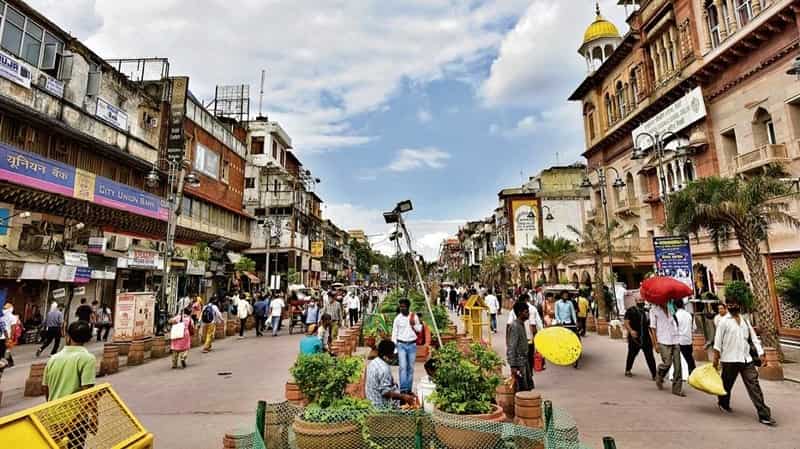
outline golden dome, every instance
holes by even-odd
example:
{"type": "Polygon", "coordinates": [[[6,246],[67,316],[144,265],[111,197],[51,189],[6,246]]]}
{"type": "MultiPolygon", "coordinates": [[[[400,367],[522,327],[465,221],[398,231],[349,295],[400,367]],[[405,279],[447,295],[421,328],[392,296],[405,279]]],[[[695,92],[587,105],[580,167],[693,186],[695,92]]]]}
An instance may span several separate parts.
{"type": "Polygon", "coordinates": [[[599,10],[599,5],[598,5],[594,22],[585,30],[583,44],[601,38],[619,38],[621,37],[618,30],[614,24],[602,17],[599,10]]]}

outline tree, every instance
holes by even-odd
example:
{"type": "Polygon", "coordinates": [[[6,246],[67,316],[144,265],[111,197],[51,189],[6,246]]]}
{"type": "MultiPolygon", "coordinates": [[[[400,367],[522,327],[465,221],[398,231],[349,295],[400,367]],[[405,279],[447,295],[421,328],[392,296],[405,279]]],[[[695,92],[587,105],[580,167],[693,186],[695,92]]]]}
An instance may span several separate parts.
{"type": "Polygon", "coordinates": [[[524,248],[521,258],[523,265],[530,266],[536,266],[547,265],[549,269],[549,277],[553,283],[558,282],[559,278],[558,267],[566,264],[575,259],[577,255],[577,246],[571,241],[559,236],[544,236],[546,237],[534,239],[532,248],[524,248]]]}
{"type": "Polygon", "coordinates": [[[627,262],[632,262],[634,258],[630,250],[619,247],[618,243],[625,241],[633,235],[633,230],[623,230],[621,224],[615,220],[610,220],[607,233],[605,224],[592,221],[585,223],[582,230],[568,224],[568,229],[578,237],[577,247],[579,254],[593,260],[594,282],[593,291],[598,304],[599,317],[607,317],[609,306],[614,307],[609,302],[610,298],[603,294],[605,286],[603,264],[608,255],[608,236],[611,235],[612,255],[615,260],[623,260],[627,262]]]}
{"type": "Polygon", "coordinates": [[[702,178],[688,184],[686,188],[669,196],[667,229],[697,235],[702,231],[708,232],[718,252],[720,244],[735,236],[750,273],[752,286],[756,299],[755,309],[762,339],[766,345],[780,350],[775,313],[770,298],[768,280],[760,248],[762,242],[766,241],[769,224],[779,223],[800,230],[800,220],[788,214],[788,198],[797,196],[792,190],[791,185],[780,180],[782,174],[779,169],[770,166],[765,173],[748,179],[712,177],[702,178]]]}

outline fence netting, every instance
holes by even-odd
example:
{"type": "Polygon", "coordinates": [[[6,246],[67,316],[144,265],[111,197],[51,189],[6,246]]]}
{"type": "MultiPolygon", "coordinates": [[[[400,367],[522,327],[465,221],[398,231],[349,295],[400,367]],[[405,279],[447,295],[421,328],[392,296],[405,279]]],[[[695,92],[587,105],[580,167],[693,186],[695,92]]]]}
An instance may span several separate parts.
{"type": "Polygon", "coordinates": [[[286,402],[275,402],[260,406],[256,425],[251,434],[241,436],[229,449],[476,449],[589,449],[580,443],[577,427],[572,417],[563,410],[543,404],[543,428],[533,428],[505,422],[490,422],[468,417],[437,412],[431,414],[418,410],[369,410],[357,416],[351,413],[341,416],[334,411],[326,411],[323,417],[318,412],[307,416],[305,408],[286,402]]]}

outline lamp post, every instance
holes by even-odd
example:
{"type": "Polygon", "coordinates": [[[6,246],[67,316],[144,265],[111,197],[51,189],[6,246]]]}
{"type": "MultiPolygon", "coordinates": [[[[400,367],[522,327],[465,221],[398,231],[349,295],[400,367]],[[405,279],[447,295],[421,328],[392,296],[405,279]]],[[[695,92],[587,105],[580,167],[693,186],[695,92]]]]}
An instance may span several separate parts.
{"type": "MultiPolygon", "coordinates": [[[[609,263],[610,274],[612,281],[611,295],[615,316],[619,316],[619,312],[616,297],[615,288],[616,286],[613,280],[613,247],[610,232],[610,223],[608,214],[607,199],[607,179],[606,175],[609,170],[614,172],[615,178],[612,187],[619,189],[625,187],[626,183],[622,179],[618,170],[613,167],[598,167],[594,169],[595,173],[598,177],[598,183],[595,187],[587,175],[585,175],[580,186],[582,188],[599,188],[604,216],[606,232],[607,248],[609,263]]],[[[602,278],[602,269],[601,272],[601,284],[603,283],[602,278]]]]}
{"type": "MultiPolygon", "coordinates": [[[[680,139],[679,135],[671,131],[667,131],[662,133],[656,133],[652,134],[645,132],[640,133],[636,138],[634,142],[634,147],[631,159],[636,160],[643,159],[650,152],[655,152],[658,162],[659,180],[659,184],[661,188],[661,196],[663,199],[665,224],[668,216],[668,197],[669,195],[664,161],[667,142],[672,139],[680,139]],[[652,151],[639,145],[642,137],[650,139],[652,151]]],[[[700,138],[692,133],[688,146],[682,145],[675,148],[676,157],[680,158],[682,161],[692,154],[693,150],[691,145],[693,142],[698,143],[700,138]]]]}
{"type": "Polygon", "coordinates": [[[159,297],[159,317],[156,332],[160,334],[166,322],[167,292],[171,294],[172,282],[170,277],[171,265],[171,258],[174,253],[174,243],[177,224],[177,216],[180,212],[184,184],[193,187],[198,187],[200,183],[199,177],[193,172],[186,172],[185,164],[189,162],[182,158],[175,159],[160,158],[153,162],[151,170],[145,177],[146,184],[150,187],[157,187],[160,182],[160,175],[158,169],[158,163],[165,162],[167,166],[167,193],[168,215],[165,246],[163,251],[162,286],[159,297]]]}

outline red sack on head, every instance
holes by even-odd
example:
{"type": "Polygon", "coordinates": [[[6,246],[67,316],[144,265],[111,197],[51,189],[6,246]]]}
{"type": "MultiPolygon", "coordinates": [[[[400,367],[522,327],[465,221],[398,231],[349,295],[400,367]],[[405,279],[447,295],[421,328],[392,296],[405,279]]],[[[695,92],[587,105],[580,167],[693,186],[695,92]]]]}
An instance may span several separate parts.
{"type": "Polygon", "coordinates": [[[646,301],[652,303],[661,305],[666,304],[669,300],[684,298],[693,294],[693,290],[689,286],[674,278],[662,276],[655,276],[642,281],[640,288],[640,296],[646,301]]]}

